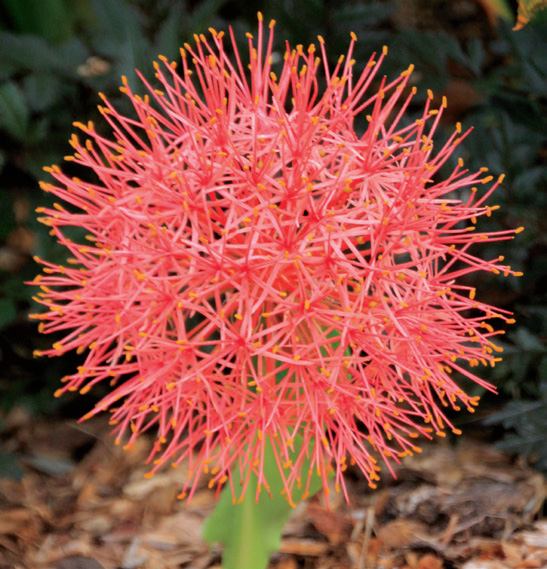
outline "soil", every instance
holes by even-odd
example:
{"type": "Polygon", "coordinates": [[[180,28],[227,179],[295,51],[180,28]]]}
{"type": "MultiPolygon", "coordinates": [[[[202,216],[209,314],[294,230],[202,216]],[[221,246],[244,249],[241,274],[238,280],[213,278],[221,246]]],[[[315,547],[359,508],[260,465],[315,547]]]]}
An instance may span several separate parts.
{"type": "MultiPolygon", "coordinates": [[[[371,490],[357,471],[348,472],[349,503],[332,489],[328,508],[322,495],[298,506],[285,529],[280,552],[273,555],[268,569],[523,569],[547,567],[547,522],[538,518],[544,503],[545,481],[542,475],[484,444],[464,439],[455,447],[448,443],[425,446],[422,454],[409,457],[396,469],[396,479],[385,472],[378,490],[371,490]]],[[[21,408],[15,408],[4,418],[6,445],[15,464],[17,478],[0,478],[0,569],[220,569],[220,547],[212,550],[201,539],[199,526],[214,506],[214,497],[205,480],[190,503],[176,499],[183,482],[184,469],[165,470],[151,479],[144,479],[149,442],[143,437],[131,453],[114,446],[105,421],[98,419],[82,424],[70,421],[36,421],[21,408]]]]}

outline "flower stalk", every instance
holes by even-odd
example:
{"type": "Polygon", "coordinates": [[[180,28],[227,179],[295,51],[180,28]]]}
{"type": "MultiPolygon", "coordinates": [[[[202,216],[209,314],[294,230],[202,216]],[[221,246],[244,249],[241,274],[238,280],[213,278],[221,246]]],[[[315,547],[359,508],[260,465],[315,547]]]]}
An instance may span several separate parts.
{"type": "MultiPolygon", "coordinates": [[[[219,543],[224,546],[222,555],[223,569],[266,569],[271,554],[279,550],[281,542],[281,535],[284,527],[295,507],[305,494],[303,487],[293,489],[291,500],[286,499],[283,480],[273,452],[271,443],[267,442],[265,448],[265,458],[263,468],[270,485],[262,489],[258,486],[256,476],[251,477],[246,490],[237,500],[229,487],[224,488],[212,514],[205,521],[202,533],[205,540],[212,545],[219,543]]],[[[310,496],[322,489],[323,481],[319,476],[312,476],[307,492],[310,496]]],[[[297,435],[293,444],[292,456],[296,457],[301,451],[302,440],[297,435]]],[[[239,479],[237,473],[234,477],[236,489],[246,477],[239,479]]],[[[309,468],[308,460],[304,467],[309,468]]]]}

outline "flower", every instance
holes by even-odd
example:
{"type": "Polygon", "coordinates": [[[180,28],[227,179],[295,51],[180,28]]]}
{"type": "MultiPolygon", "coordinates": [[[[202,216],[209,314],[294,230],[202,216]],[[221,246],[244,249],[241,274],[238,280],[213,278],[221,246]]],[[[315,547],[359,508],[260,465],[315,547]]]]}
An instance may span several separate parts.
{"type": "Polygon", "coordinates": [[[40,259],[44,273],[33,281],[42,289],[35,299],[47,309],[36,317],[43,333],[65,333],[44,355],[57,356],[71,350],[88,353],[79,371],[67,377],[56,395],[109,383],[112,389],[84,419],[108,409],[119,441],[130,448],[138,435],[153,428],[158,435],[150,456],[152,474],[166,462],[189,464],[189,475],[182,496],[193,493],[203,471],[218,488],[229,480],[234,467],[248,474],[255,471],[261,485],[268,487],[261,467],[266,445],[272,445],[289,500],[293,486],[310,475],[301,469],[306,456],[324,481],[333,470],[337,486],[345,492],[343,473],[350,461],[358,466],[374,488],[380,465],[418,451],[415,438],[455,430],[443,408],[473,408],[479,399],[465,394],[451,374],[456,371],[487,389],[494,389],[468,369],[479,364],[494,365],[498,360],[491,318],[511,323],[510,314],[475,299],[475,289],[457,279],[478,271],[518,275],[499,258],[485,260],[473,255],[470,247],[477,242],[512,239],[520,229],[486,233],[475,230],[477,219],[497,209],[485,203],[499,183],[484,173],[465,170],[462,160],[446,179],[438,180],[438,173],[464,137],[461,127],[435,152],[433,136],[447,102],[435,109],[430,91],[421,119],[409,123],[402,120],[416,89],[405,95],[411,67],[391,82],[376,76],[387,49],[355,73],[353,33],[347,56],[330,69],[322,37],[317,48],[287,47],[279,75],[273,71],[273,21],[267,34],[260,16],[257,42],[248,34],[250,63],[247,71],[231,38],[232,58],[225,51],[223,33],[195,37],[196,46],[182,49],[182,70],[162,57],[154,64],[161,91],[141,78],[149,94],[137,96],[124,78],[122,90],[134,107],[134,117],[122,116],[105,97],[99,109],[111,128],[113,139],[98,134],[92,123],[75,125],[87,136],[83,143],[73,134],[74,155],[66,158],[94,173],[86,180],[69,177],[56,166],[47,169],[57,184],[41,184],[65,204],[39,210],[55,238],[71,252],[66,267],[40,259]],[[72,240],[73,227],[86,230],[85,240],[72,240]],[[372,95],[368,91],[374,80],[380,85],[372,95]],[[327,81],[320,92],[319,74],[327,81]]]}

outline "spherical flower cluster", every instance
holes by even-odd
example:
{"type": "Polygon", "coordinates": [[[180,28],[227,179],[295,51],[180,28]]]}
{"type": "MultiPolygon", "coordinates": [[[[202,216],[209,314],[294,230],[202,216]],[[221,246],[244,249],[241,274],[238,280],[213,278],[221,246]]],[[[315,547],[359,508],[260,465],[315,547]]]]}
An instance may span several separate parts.
{"type": "Polygon", "coordinates": [[[150,456],[151,474],[167,462],[190,465],[183,495],[192,494],[203,471],[209,474],[211,487],[231,483],[233,469],[250,472],[267,488],[262,465],[267,444],[272,447],[289,497],[294,484],[308,484],[310,468],[302,469],[306,459],[325,481],[330,472],[345,492],[343,473],[350,462],[358,465],[373,487],[382,463],[419,451],[415,438],[455,430],[443,409],[473,408],[478,400],[465,394],[453,379],[455,371],[488,388],[468,367],[495,364],[500,349],[491,341],[497,333],[487,319],[511,320],[509,314],[475,299],[475,289],[457,280],[476,271],[516,274],[498,258],[486,261],[473,255],[470,247],[476,242],[511,239],[518,230],[484,233],[475,230],[477,219],[497,209],[484,204],[497,185],[483,172],[468,172],[461,162],[444,181],[436,175],[463,137],[461,127],[435,152],[433,138],[446,102],[436,109],[430,92],[421,118],[409,124],[402,119],[414,93],[405,90],[412,69],[390,82],[376,73],[387,50],[355,73],[353,33],[348,54],[330,68],[322,37],[318,46],[287,48],[277,74],[274,69],[272,24],[268,35],[260,18],[257,41],[248,33],[250,60],[247,70],[231,40],[229,57],[222,33],[196,36],[196,46],[182,49],[182,69],[162,58],[155,65],[160,91],[141,78],[149,94],[137,96],[125,80],[122,89],[134,106],[135,116],[123,116],[105,99],[100,109],[114,137],[102,137],[91,124],[77,124],[87,140],[71,139],[75,154],[67,159],[93,171],[89,181],[69,177],[56,166],[48,169],[56,183],[41,185],[65,203],[41,210],[42,220],[71,255],[65,267],[41,259],[44,274],[34,280],[42,289],[36,298],[47,310],[37,315],[42,333],[65,333],[44,355],[57,356],[71,350],[88,353],[85,361],[58,392],[87,392],[97,384],[109,383],[112,389],[86,417],[108,409],[119,440],[130,448],[138,435],[151,429],[158,435],[150,456]],[[78,242],[67,236],[80,227],[88,234],[78,242]]]}

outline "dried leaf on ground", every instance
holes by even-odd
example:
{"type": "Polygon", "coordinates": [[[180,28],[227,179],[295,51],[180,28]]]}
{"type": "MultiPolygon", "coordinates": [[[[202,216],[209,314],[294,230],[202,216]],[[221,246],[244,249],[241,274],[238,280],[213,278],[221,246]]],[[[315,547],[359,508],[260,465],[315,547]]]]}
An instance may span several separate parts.
{"type": "MultiPolygon", "coordinates": [[[[511,464],[507,457],[485,445],[461,444],[457,449],[439,445],[426,446],[422,455],[405,459],[396,472],[397,480],[384,479],[382,488],[372,492],[357,474],[349,485],[350,505],[335,499],[327,507],[321,495],[298,507],[285,528],[281,551],[272,558],[270,569],[362,569],[538,569],[547,565],[547,522],[533,520],[544,502],[545,480],[535,471],[511,464]]],[[[14,413],[10,420],[10,448],[16,455],[21,450],[24,476],[21,482],[0,478],[0,568],[21,569],[144,569],[219,569],[219,551],[210,551],[201,538],[201,522],[214,506],[214,497],[203,482],[190,504],[175,499],[185,479],[185,467],[165,471],[145,480],[148,447],[144,438],[129,454],[114,446],[103,423],[92,423],[84,430],[60,422],[36,423],[28,415],[14,413]],[[40,467],[50,461],[71,464],[66,470],[40,467]],[[39,445],[28,444],[34,434],[39,445]]]]}

